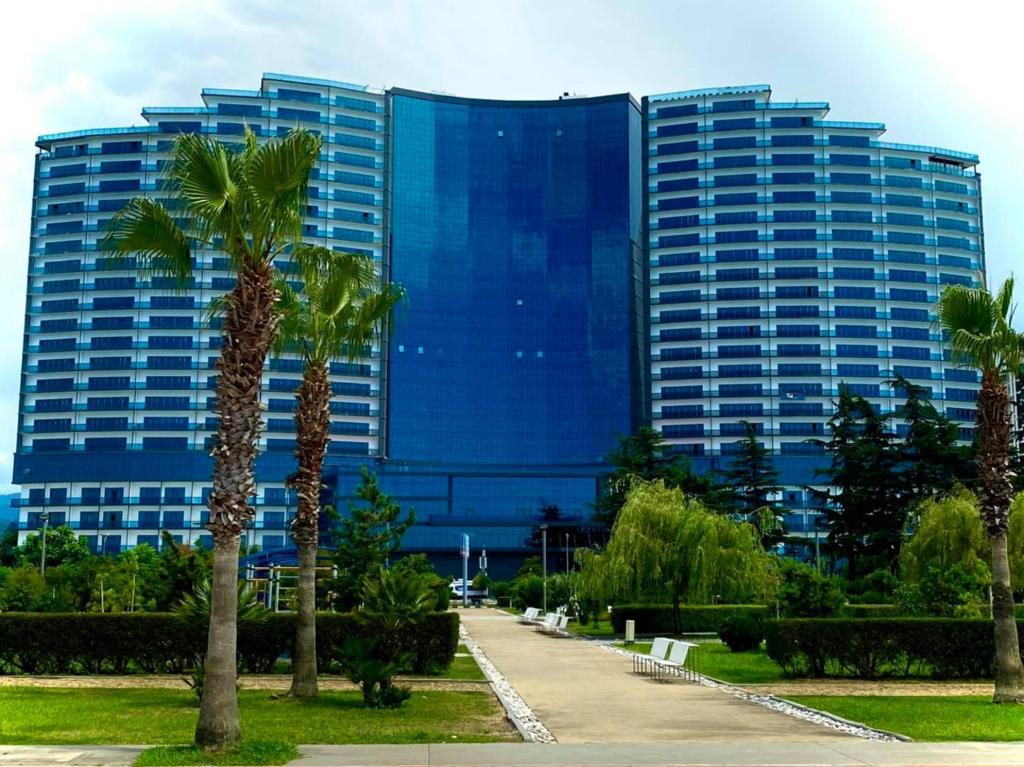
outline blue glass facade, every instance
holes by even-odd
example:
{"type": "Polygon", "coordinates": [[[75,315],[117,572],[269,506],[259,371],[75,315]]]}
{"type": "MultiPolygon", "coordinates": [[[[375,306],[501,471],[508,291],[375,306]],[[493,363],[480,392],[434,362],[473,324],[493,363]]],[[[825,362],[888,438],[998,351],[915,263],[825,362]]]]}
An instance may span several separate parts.
{"type": "Polygon", "coordinates": [[[598,465],[615,433],[627,433],[643,416],[637,394],[642,358],[632,339],[643,308],[630,299],[633,281],[639,276],[640,233],[639,184],[630,188],[630,167],[639,149],[639,111],[628,96],[585,103],[569,101],[524,106],[398,93],[393,96],[390,276],[408,291],[409,301],[390,340],[387,454],[396,461],[511,466],[598,465]]]}
{"type": "MultiPolygon", "coordinates": [[[[847,383],[888,413],[898,404],[884,381],[898,373],[929,387],[934,401],[971,436],[977,377],[952,366],[933,327],[935,301],[944,284],[981,284],[984,264],[979,175],[974,154],[883,142],[883,124],[829,121],[826,102],[776,103],[766,85],[651,95],[640,106],[628,95],[532,102],[475,100],[268,73],[257,91],[204,89],[202,106],[145,108],[145,126],[88,130],[40,137],[36,166],[15,483],[21,484],[22,530],[34,529],[44,509],[106,551],[154,540],[161,527],[185,541],[203,541],[218,331],[203,322],[204,308],[233,284],[222,253],[197,250],[195,277],[184,295],[163,280],[108,262],[97,246],[109,217],[134,195],[162,196],[158,174],[175,135],[184,130],[235,142],[247,124],[261,136],[279,135],[300,124],[325,136],[324,150],[312,178],[304,234],[309,242],[364,253],[410,294],[392,335],[360,365],[334,364],[328,480],[334,500],[344,507],[362,463],[372,463],[385,489],[417,514],[408,549],[452,552],[463,530],[480,546],[522,557],[545,509],[558,508],[556,550],[565,532],[585,538],[604,456],[617,435],[649,422],[702,469],[723,466],[742,433],[742,419],[754,422],[790,486],[779,500],[796,511],[790,529],[807,527],[805,486],[823,459],[806,440],[823,434],[839,384],[847,383]]],[[[293,465],[292,393],[302,372],[299,360],[270,361],[264,383],[267,427],[258,468],[257,518],[249,539],[269,549],[284,545],[295,503],[283,484],[293,465]]]]}

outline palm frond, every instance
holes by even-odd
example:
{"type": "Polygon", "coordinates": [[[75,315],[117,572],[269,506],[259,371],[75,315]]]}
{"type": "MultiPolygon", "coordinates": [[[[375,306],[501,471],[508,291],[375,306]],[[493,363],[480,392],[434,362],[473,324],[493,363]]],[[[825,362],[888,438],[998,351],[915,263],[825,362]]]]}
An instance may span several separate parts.
{"type": "Polygon", "coordinates": [[[937,322],[946,337],[953,363],[963,366],[995,371],[1001,375],[1018,373],[1024,363],[1024,339],[1012,326],[1014,308],[1012,300],[1014,281],[1010,276],[994,295],[984,288],[972,288],[961,285],[948,286],[943,291],[937,305],[937,322]]]}
{"type": "Polygon", "coordinates": [[[182,287],[192,274],[192,254],[190,238],[161,203],[148,198],[135,198],[113,216],[101,247],[112,254],[116,260],[136,259],[143,274],[153,274],[174,277],[182,287]]]}
{"type": "Polygon", "coordinates": [[[251,150],[247,148],[243,164],[245,181],[249,193],[253,199],[252,210],[261,212],[250,221],[256,257],[271,260],[299,238],[307,195],[309,176],[319,158],[322,138],[308,131],[296,129],[280,139],[271,140],[251,150]]]}
{"type": "Polygon", "coordinates": [[[232,207],[238,202],[239,192],[237,181],[237,156],[223,144],[196,134],[183,134],[176,140],[171,162],[168,169],[168,177],[174,185],[180,202],[194,215],[206,220],[222,224],[219,228],[226,229],[232,207]]]}

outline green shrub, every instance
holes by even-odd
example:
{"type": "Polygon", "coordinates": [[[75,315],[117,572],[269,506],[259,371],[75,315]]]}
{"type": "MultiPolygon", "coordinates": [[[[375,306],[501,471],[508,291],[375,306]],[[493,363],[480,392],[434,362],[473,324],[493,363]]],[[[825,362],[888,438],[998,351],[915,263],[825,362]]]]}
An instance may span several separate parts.
{"type": "MultiPolygon", "coordinates": [[[[718,633],[727,619],[737,615],[745,615],[762,622],[768,615],[768,609],[760,605],[683,605],[680,609],[681,628],[684,633],[718,633]]],[[[666,604],[660,605],[627,604],[614,606],[611,613],[613,629],[618,633],[624,632],[626,620],[636,620],[636,633],[641,634],[669,633],[673,631],[672,605],[666,604]]]]}
{"type": "Polygon", "coordinates": [[[783,614],[789,617],[827,617],[838,615],[846,601],[841,581],[838,577],[825,574],[811,566],[787,559],[780,568],[781,582],[776,595],[776,599],[783,614]]]}
{"type": "MultiPolygon", "coordinates": [[[[769,620],[765,624],[767,654],[789,674],[809,676],[846,675],[861,678],[928,676],[935,678],[992,678],[994,666],[993,622],[986,620],[930,618],[839,619],[795,619],[769,620]]],[[[1019,622],[1019,631],[1024,644],[1024,622],[1019,622]]]]}
{"type": "Polygon", "coordinates": [[[763,638],[763,623],[748,615],[735,615],[724,621],[722,626],[718,633],[720,638],[729,648],[733,652],[743,652],[753,650],[758,648],[763,638]]]}
{"type": "Polygon", "coordinates": [[[842,612],[842,617],[855,618],[888,618],[897,617],[902,614],[899,606],[894,604],[848,604],[843,607],[842,612]]]}
{"type": "MultiPolygon", "coordinates": [[[[527,607],[541,607],[543,600],[543,593],[544,587],[542,577],[537,575],[526,575],[520,578],[516,578],[511,587],[511,595],[513,599],[513,606],[521,610],[527,607]]],[[[549,605],[554,604],[549,601],[549,605]]]]}
{"type": "MultiPolygon", "coordinates": [[[[196,666],[206,650],[206,630],[195,622],[170,613],[4,613],[0,615],[0,673],[48,674],[153,673],[181,673],[196,666]]],[[[394,633],[393,644],[404,655],[411,657],[407,671],[418,673],[440,671],[452,663],[458,642],[458,615],[454,613],[430,613],[394,633]]],[[[295,633],[295,614],[272,613],[256,626],[241,629],[238,638],[238,663],[241,672],[270,672],[279,656],[292,653],[295,633]]],[[[332,648],[341,647],[346,637],[369,635],[371,630],[359,626],[350,613],[319,613],[317,619],[319,668],[327,671],[338,659],[332,648]]]]}

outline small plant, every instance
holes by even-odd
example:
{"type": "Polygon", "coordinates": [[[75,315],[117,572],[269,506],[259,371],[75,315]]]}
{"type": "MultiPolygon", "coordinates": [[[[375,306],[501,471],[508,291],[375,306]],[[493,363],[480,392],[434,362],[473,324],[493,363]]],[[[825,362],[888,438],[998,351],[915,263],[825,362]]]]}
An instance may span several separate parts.
{"type": "Polygon", "coordinates": [[[719,632],[719,637],[729,648],[733,652],[743,652],[758,649],[763,638],[763,628],[761,623],[752,617],[743,615],[738,615],[729,618],[724,622],[719,632]]]}
{"type": "Polygon", "coordinates": [[[409,688],[395,685],[394,680],[401,668],[412,660],[406,655],[397,656],[387,659],[381,657],[381,644],[377,639],[357,638],[353,637],[346,640],[340,651],[344,668],[349,679],[360,687],[364,703],[368,708],[398,708],[412,695],[409,688]]]}

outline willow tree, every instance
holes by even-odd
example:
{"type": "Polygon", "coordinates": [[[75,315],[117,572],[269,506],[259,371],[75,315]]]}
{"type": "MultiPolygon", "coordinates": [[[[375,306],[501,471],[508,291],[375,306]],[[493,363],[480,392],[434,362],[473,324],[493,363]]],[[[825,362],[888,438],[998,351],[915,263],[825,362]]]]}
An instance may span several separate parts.
{"type": "Polygon", "coordinates": [[[222,340],[217,368],[216,410],[218,425],[211,453],[213,460],[212,490],[207,499],[210,512],[207,528],[214,538],[211,614],[203,691],[195,739],[199,746],[221,749],[236,743],[240,737],[236,678],[238,554],[241,535],[255,515],[250,502],[256,491],[254,468],[262,422],[260,391],[265,360],[277,336],[278,320],[274,261],[300,243],[310,173],[318,160],[322,139],[299,129],[285,136],[260,143],[248,129],[242,147],[234,148],[196,134],[181,135],[173,144],[166,170],[166,201],[141,197],[133,199],[113,217],[104,246],[121,259],[134,259],[144,273],[175,277],[183,287],[190,282],[196,250],[217,249],[225,253],[236,280],[233,288],[217,304],[222,340]]]}
{"type": "Polygon", "coordinates": [[[661,480],[651,482],[635,479],[631,484],[604,551],[581,550],[576,557],[581,564],[580,589],[588,594],[600,594],[610,600],[668,600],[672,603],[674,630],[680,631],[680,607],[683,602],[705,604],[715,601],[740,602],[763,598],[772,592],[774,579],[771,557],[762,548],[759,534],[754,526],[708,511],[699,500],[685,496],[681,490],[667,487],[661,480]]]}
{"type": "Polygon", "coordinates": [[[937,306],[938,321],[947,338],[953,363],[981,371],[981,382],[976,411],[979,472],[977,494],[982,520],[990,541],[996,673],[994,703],[1024,703],[1024,670],[1022,666],[1011,584],[1007,539],[1009,515],[1013,494],[1011,397],[1008,383],[1024,373],[1024,336],[1014,329],[1012,323],[1014,308],[1012,301],[1014,282],[1010,276],[994,295],[986,289],[955,285],[949,286],[943,291],[937,306]]]}
{"type": "Polygon", "coordinates": [[[330,402],[332,395],[329,373],[330,360],[341,359],[353,364],[369,356],[371,344],[379,336],[404,292],[392,285],[381,285],[371,258],[314,246],[301,246],[292,256],[292,265],[304,284],[299,292],[284,279],[278,279],[281,326],[274,352],[297,351],[304,363],[303,377],[295,395],[297,402],[295,414],[297,472],[288,479],[298,494],[297,512],[290,529],[299,554],[298,614],[291,696],[315,698],[318,694],[316,655],[315,569],[319,537],[320,492],[322,487],[322,469],[330,432],[330,402]]]}

